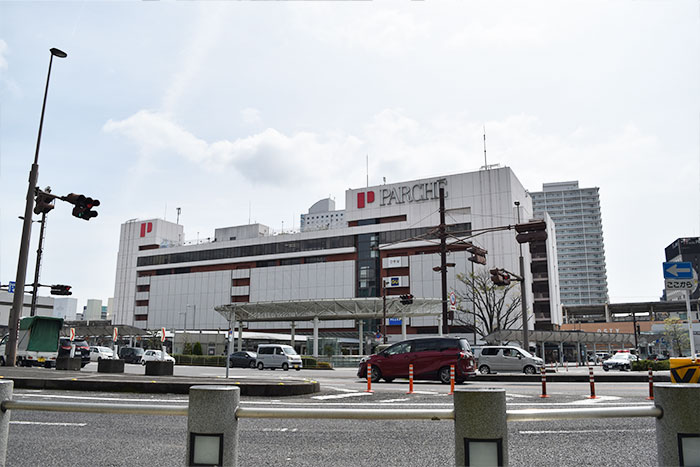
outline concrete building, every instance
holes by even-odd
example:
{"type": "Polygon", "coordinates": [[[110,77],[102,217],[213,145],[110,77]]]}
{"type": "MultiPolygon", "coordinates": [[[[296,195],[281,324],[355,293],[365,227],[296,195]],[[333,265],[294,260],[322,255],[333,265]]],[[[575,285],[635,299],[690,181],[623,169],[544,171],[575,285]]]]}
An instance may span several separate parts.
{"type": "Polygon", "coordinates": [[[535,218],[542,218],[546,212],[556,224],[556,240],[559,268],[559,282],[562,305],[579,305],[602,304],[608,302],[607,278],[601,214],[598,188],[579,188],[578,181],[543,184],[542,192],[531,192],[535,218]]]}
{"type": "Polygon", "coordinates": [[[345,214],[343,210],[335,211],[335,201],[329,198],[327,198],[317,202],[309,208],[309,213],[300,215],[300,229],[302,232],[307,231],[338,228],[347,226],[344,216],[345,214]]]}
{"type": "Polygon", "coordinates": [[[74,298],[66,297],[62,297],[58,298],[54,298],[54,312],[53,316],[63,318],[64,320],[68,320],[72,321],[76,320],[78,300],[74,298]]]}
{"type": "MultiPolygon", "coordinates": [[[[226,329],[229,324],[213,307],[234,303],[279,303],[279,321],[248,322],[248,331],[290,332],[290,322],[285,320],[284,303],[307,300],[339,300],[382,296],[382,282],[389,300],[396,300],[398,295],[410,293],[419,298],[441,298],[440,274],[433,271],[440,261],[436,227],[439,223],[439,190],[444,188],[450,249],[448,261],[455,266],[448,268],[448,290],[456,290],[465,285],[457,280],[457,275],[471,272],[470,254],[457,241],[465,238],[488,251],[486,265],[474,265],[477,269],[498,267],[518,271],[519,245],[512,230],[498,228],[516,223],[517,212],[514,202],[519,200],[522,219],[529,219],[533,216],[530,196],[509,167],[395,183],[345,191],[345,211],[336,211],[330,199],[322,200],[309,210],[309,214],[333,213],[335,221],[322,230],[307,229],[298,233],[271,235],[266,227],[259,224],[216,229],[214,241],[189,245],[182,243],[183,227],[160,219],[126,222],[121,228],[114,301],[115,322],[150,329],[158,328],[207,330],[226,329]]],[[[356,337],[359,324],[353,319],[295,322],[296,328],[301,335],[318,325],[326,334],[356,337]]],[[[410,334],[438,334],[440,320],[435,316],[415,316],[407,324],[410,334]]],[[[548,311],[540,308],[538,319],[561,324],[561,308],[553,291],[548,311]]],[[[526,267],[525,276],[529,304],[533,304],[531,267],[526,267]]],[[[367,322],[364,329],[373,332],[379,324],[367,322]]],[[[530,252],[524,247],[525,264],[530,266],[530,252]]],[[[400,333],[389,326],[388,333],[393,339],[400,333]]],[[[534,319],[530,318],[528,328],[534,328],[534,319]]],[[[548,270],[556,266],[556,256],[548,270]]]]}
{"type": "Polygon", "coordinates": [[[102,301],[97,299],[87,299],[87,305],[83,309],[83,320],[87,320],[91,321],[104,319],[102,317],[102,301]]]}

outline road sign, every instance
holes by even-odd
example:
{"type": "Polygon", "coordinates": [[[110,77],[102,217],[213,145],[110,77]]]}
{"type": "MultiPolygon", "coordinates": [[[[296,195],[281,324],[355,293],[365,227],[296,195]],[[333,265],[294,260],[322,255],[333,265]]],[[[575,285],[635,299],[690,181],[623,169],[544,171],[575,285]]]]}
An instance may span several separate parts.
{"type": "Polygon", "coordinates": [[[699,282],[695,279],[665,279],[665,288],[668,290],[692,290],[696,288],[699,282]]]}
{"type": "Polygon", "coordinates": [[[15,286],[16,282],[14,281],[10,281],[8,284],[8,292],[10,293],[14,293],[15,289],[15,286]]]}
{"type": "Polygon", "coordinates": [[[693,279],[693,270],[692,263],[688,262],[663,262],[664,279],[693,279]]]}
{"type": "Polygon", "coordinates": [[[449,299],[450,304],[449,307],[450,311],[456,311],[456,295],[454,292],[450,292],[449,299]]]}
{"type": "Polygon", "coordinates": [[[392,325],[401,325],[402,323],[402,319],[400,318],[390,318],[388,319],[389,323],[387,324],[392,325]]]}
{"type": "Polygon", "coordinates": [[[162,328],[161,331],[161,342],[164,342],[166,337],[165,336],[165,328],[162,328]]]}
{"type": "Polygon", "coordinates": [[[70,341],[74,341],[75,339],[75,328],[71,327],[70,330],[70,341]]]}
{"type": "Polygon", "coordinates": [[[118,337],[118,329],[119,328],[115,327],[113,329],[113,341],[116,342],[118,337]]]}

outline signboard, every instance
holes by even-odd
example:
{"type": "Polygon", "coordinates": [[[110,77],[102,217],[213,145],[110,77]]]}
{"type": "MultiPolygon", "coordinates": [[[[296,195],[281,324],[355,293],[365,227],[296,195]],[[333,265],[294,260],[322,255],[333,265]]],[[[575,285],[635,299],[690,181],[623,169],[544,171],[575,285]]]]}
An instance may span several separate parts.
{"type": "Polygon", "coordinates": [[[8,285],[8,292],[10,293],[14,293],[15,289],[16,282],[14,281],[10,281],[8,285]]]}
{"type": "Polygon", "coordinates": [[[700,375],[700,361],[695,359],[687,358],[670,358],[670,370],[672,383],[698,383],[700,375]]]}
{"type": "Polygon", "coordinates": [[[402,319],[400,318],[389,318],[388,323],[390,325],[401,325],[402,323],[402,319]]]}
{"type": "Polygon", "coordinates": [[[71,327],[69,337],[70,335],[70,340],[71,342],[75,340],[75,328],[71,327]]]}
{"type": "Polygon", "coordinates": [[[113,341],[116,342],[118,337],[118,329],[119,328],[115,327],[113,329],[113,341]]]}
{"type": "Polygon", "coordinates": [[[664,279],[693,279],[693,270],[692,263],[688,262],[664,262],[663,265],[664,279]]]}
{"type": "Polygon", "coordinates": [[[696,288],[698,284],[698,281],[694,279],[665,279],[665,288],[668,290],[692,290],[696,288]]]}
{"type": "Polygon", "coordinates": [[[405,287],[409,286],[409,276],[392,276],[384,278],[384,285],[386,288],[405,287]]]}
{"type": "Polygon", "coordinates": [[[456,311],[457,307],[456,306],[456,295],[454,292],[450,292],[449,299],[449,310],[452,311],[456,311]]]}
{"type": "Polygon", "coordinates": [[[166,337],[165,328],[161,328],[161,342],[164,342],[166,337]]]}

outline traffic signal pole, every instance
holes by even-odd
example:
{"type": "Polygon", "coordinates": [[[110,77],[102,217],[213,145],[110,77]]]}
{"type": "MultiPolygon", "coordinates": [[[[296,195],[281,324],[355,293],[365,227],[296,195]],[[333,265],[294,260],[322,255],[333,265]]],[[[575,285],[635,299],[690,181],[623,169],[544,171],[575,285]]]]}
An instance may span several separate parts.
{"type": "MultiPolygon", "coordinates": [[[[520,282],[521,294],[521,301],[523,336],[523,343],[522,348],[529,352],[529,332],[528,327],[527,304],[527,299],[524,269],[524,260],[522,248],[522,244],[519,242],[519,273],[522,279],[520,282]]],[[[517,223],[520,224],[520,202],[515,200],[515,204],[517,212],[517,223]]]]}
{"type": "Polygon", "coordinates": [[[447,295],[447,269],[446,252],[447,248],[446,243],[445,205],[444,197],[445,198],[444,188],[439,188],[439,208],[440,222],[439,226],[440,246],[440,253],[441,263],[440,267],[441,279],[442,309],[442,330],[445,335],[449,334],[447,295]]]}
{"type": "Polygon", "coordinates": [[[41,261],[43,250],[43,244],[46,221],[46,212],[42,213],[39,241],[37,252],[35,270],[32,294],[32,300],[31,305],[30,316],[35,316],[36,312],[36,306],[39,284],[39,280],[41,261]]]}

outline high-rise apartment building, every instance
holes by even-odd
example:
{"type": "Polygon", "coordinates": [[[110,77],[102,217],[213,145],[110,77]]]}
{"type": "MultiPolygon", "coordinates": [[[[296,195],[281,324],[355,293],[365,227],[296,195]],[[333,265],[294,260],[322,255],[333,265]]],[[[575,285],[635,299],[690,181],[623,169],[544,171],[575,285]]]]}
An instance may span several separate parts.
{"type": "Polygon", "coordinates": [[[600,304],[608,302],[607,280],[601,214],[598,188],[579,188],[578,181],[543,184],[542,192],[531,192],[535,218],[543,218],[546,211],[554,222],[556,229],[556,241],[558,257],[560,294],[562,305],[577,305],[600,304]]]}

